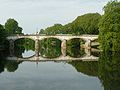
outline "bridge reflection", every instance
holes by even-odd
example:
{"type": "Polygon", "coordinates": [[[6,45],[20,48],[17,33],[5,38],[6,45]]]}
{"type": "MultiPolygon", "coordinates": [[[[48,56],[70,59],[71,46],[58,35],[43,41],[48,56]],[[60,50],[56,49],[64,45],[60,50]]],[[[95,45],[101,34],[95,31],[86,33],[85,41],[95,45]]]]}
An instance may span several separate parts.
{"type": "Polygon", "coordinates": [[[86,53],[84,56],[77,58],[62,54],[58,57],[54,58],[49,58],[45,57],[38,55],[40,56],[36,56],[36,54],[30,57],[25,58],[17,57],[14,55],[10,56],[5,59],[10,60],[24,61],[98,61],[99,57],[95,56],[91,54],[91,50],[93,50],[93,52],[99,52],[99,49],[98,51],[93,49],[89,50],[90,49],[85,49],[85,53],[86,53]]]}
{"type": "Polygon", "coordinates": [[[54,58],[46,58],[39,56],[38,57],[34,55],[34,56],[28,58],[24,58],[14,57],[15,56],[11,57],[7,57],[7,60],[11,60],[24,61],[80,61],[78,60],[87,61],[98,61],[99,57],[96,57],[92,55],[90,56],[86,56],[79,58],[74,58],[69,56],[65,56],[61,55],[60,57],[54,58]]]}

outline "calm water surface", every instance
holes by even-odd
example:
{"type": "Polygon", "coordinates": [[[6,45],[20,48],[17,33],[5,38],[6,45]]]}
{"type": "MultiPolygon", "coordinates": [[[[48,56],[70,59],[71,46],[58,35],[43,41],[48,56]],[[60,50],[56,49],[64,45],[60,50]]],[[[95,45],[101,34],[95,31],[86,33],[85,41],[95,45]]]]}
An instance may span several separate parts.
{"type": "MultiPolygon", "coordinates": [[[[0,63],[2,65],[0,71],[1,69],[0,78],[0,89],[3,90],[34,90],[32,89],[39,90],[103,90],[103,88],[98,77],[96,75],[92,74],[91,75],[92,71],[89,71],[89,67],[87,68],[86,68],[84,67],[88,65],[85,64],[85,66],[81,66],[81,65],[83,62],[82,61],[68,62],[56,62],[52,61],[42,62],[38,62],[20,61],[13,61],[4,60],[2,53],[1,54],[2,59],[0,63]],[[75,64],[79,63],[78,66],[75,64]],[[85,68],[85,70],[83,69],[85,68]]],[[[30,50],[23,52],[22,55],[24,57],[28,57],[34,55],[34,51],[30,50]]],[[[97,67],[97,62],[94,63],[97,67]]],[[[87,63],[89,63],[88,61],[87,63]]]]}
{"type": "Polygon", "coordinates": [[[0,86],[1,90],[34,90],[32,89],[39,90],[103,90],[103,87],[102,89],[100,81],[97,77],[91,76],[89,76],[77,71],[72,65],[66,63],[60,62],[62,63],[48,62],[44,62],[38,63],[38,65],[35,64],[37,63],[29,62],[25,62],[21,64],[20,64],[18,69],[14,72],[8,72],[6,69],[2,74],[1,72],[0,79],[0,86]]]}

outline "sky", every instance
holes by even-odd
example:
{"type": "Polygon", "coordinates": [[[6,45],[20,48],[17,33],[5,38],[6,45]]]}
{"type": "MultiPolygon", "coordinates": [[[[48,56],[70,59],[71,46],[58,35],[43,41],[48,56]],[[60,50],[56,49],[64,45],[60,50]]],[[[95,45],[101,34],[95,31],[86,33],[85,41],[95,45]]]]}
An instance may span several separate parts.
{"type": "Polygon", "coordinates": [[[30,34],[31,34],[35,33],[41,29],[44,29],[57,23],[64,25],[71,22],[77,18],[79,16],[88,13],[94,13],[99,12],[97,13],[103,14],[103,10],[102,9],[106,4],[106,3],[111,0],[0,0],[0,23],[4,25],[8,18],[14,18],[19,24],[19,26],[23,28],[23,33],[30,34]]]}

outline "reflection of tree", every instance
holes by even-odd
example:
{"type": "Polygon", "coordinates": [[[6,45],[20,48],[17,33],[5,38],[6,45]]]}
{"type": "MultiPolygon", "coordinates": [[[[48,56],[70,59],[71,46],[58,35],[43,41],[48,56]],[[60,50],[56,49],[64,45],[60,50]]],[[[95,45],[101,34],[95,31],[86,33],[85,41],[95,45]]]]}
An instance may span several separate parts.
{"type": "Polygon", "coordinates": [[[67,54],[72,57],[80,57],[84,55],[85,54],[84,49],[80,48],[80,46],[83,42],[84,44],[84,41],[79,39],[72,39],[68,41],[67,44],[67,54]]]}
{"type": "Polygon", "coordinates": [[[16,71],[18,68],[18,64],[19,66],[20,62],[14,61],[6,61],[5,68],[8,70],[6,71],[12,72],[16,71]]]}
{"type": "Polygon", "coordinates": [[[109,53],[111,52],[107,53],[103,52],[101,55],[99,62],[99,77],[104,87],[104,90],[120,90],[120,53],[109,53]]]}
{"type": "Polygon", "coordinates": [[[4,68],[6,63],[6,59],[5,59],[8,55],[9,53],[6,51],[5,50],[3,54],[3,50],[1,53],[0,51],[0,73],[4,71],[4,68]]]}
{"type": "Polygon", "coordinates": [[[68,64],[70,64],[75,67],[77,71],[91,76],[95,76],[99,77],[100,80],[104,87],[104,90],[120,90],[120,85],[119,87],[120,83],[120,53],[116,53],[112,52],[111,54],[111,52],[107,53],[106,52],[102,52],[100,56],[100,58],[98,62],[87,62],[77,61],[73,61],[68,64]]]}
{"type": "Polygon", "coordinates": [[[5,68],[10,72],[15,72],[13,71],[17,70],[18,66],[21,62],[14,61],[10,61],[6,60],[7,55],[8,57],[8,52],[6,51],[2,52],[0,52],[0,59],[1,57],[0,62],[0,74],[2,71],[3,73],[5,68]]]}
{"type": "Polygon", "coordinates": [[[15,41],[15,47],[19,47],[23,46],[26,50],[33,50],[34,52],[35,48],[35,41],[31,39],[27,38],[23,38],[25,39],[19,39],[15,41]]]}
{"type": "Polygon", "coordinates": [[[35,41],[34,41],[30,39],[26,39],[28,38],[24,39],[19,39],[15,41],[15,51],[14,49],[15,53],[15,56],[20,57],[22,57],[22,53],[24,53],[26,49],[27,51],[30,50],[34,51],[35,49],[35,41]]]}
{"type": "Polygon", "coordinates": [[[100,56],[100,52],[96,52],[98,51],[94,52],[96,51],[92,52],[91,51],[91,55],[98,57],[100,56]]]}
{"type": "Polygon", "coordinates": [[[0,54],[1,59],[0,60],[0,73],[4,71],[4,67],[5,61],[1,56],[0,54]]]}
{"type": "Polygon", "coordinates": [[[98,76],[98,62],[89,62],[77,61],[73,61],[69,63],[74,67],[75,67],[75,69],[79,72],[86,74],[90,76],[98,76]]]}
{"type": "Polygon", "coordinates": [[[57,39],[53,38],[47,38],[45,39],[40,41],[40,52],[43,57],[53,58],[58,57],[61,55],[61,41],[57,39]]]}
{"type": "Polygon", "coordinates": [[[18,46],[20,47],[15,47],[14,54],[16,57],[22,57],[22,53],[26,52],[25,51],[25,47],[23,46],[18,46]]]}
{"type": "Polygon", "coordinates": [[[4,71],[4,65],[3,60],[0,60],[0,73],[4,71]]]}

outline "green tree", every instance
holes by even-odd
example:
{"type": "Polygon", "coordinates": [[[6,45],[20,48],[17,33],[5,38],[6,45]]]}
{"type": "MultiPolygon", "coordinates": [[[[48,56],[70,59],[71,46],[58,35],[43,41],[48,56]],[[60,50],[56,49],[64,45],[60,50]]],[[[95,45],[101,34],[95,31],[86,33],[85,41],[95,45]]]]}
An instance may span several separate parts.
{"type": "Polygon", "coordinates": [[[67,23],[69,24],[64,25],[63,30],[64,28],[64,33],[67,34],[72,34],[73,33],[72,28],[72,23],[67,23]]]}
{"type": "Polygon", "coordinates": [[[98,34],[99,32],[98,24],[101,17],[101,15],[97,13],[87,13],[89,14],[85,14],[81,16],[78,16],[76,20],[72,22],[72,27],[73,33],[78,34],[98,34]]]}
{"type": "Polygon", "coordinates": [[[72,39],[68,41],[67,42],[67,54],[72,57],[79,58],[77,57],[81,57],[86,53],[84,51],[80,46],[82,42],[85,42],[83,40],[75,38],[76,39],[72,39]]]}
{"type": "Polygon", "coordinates": [[[40,34],[44,34],[44,29],[41,29],[39,33],[40,34]]]}
{"type": "Polygon", "coordinates": [[[63,26],[60,24],[54,24],[54,25],[45,29],[46,30],[41,29],[39,33],[42,34],[52,35],[59,34],[63,33],[63,26]]]}
{"type": "Polygon", "coordinates": [[[6,37],[6,35],[4,27],[0,24],[0,45],[3,45],[6,37]]]}
{"type": "Polygon", "coordinates": [[[106,51],[120,51],[120,2],[119,2],[116,0],[112,1],[108,2],[108,3],[104,8],[105,13],[104,14],[102,17],[101,21],[100,19],[99,28],[99,33],[100,31],[99,36],[99,40],[101,48],[106,51]]]}
{"type": "Polygon", "coordinates": [[[10,20],[9,18],[5,24],[5,29],[8,34],[21,34],[22,32],[22,28],[18,26],[18,22],[15,20],[10,18],[10,20]]]}

